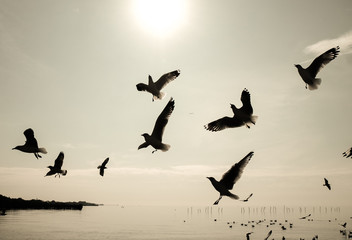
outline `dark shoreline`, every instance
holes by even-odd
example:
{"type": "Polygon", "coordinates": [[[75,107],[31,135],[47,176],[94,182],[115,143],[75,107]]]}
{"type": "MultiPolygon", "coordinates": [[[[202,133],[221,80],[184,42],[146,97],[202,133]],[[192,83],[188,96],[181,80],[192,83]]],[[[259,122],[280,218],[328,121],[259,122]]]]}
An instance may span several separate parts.
{"type": "Polygon", "coordinates": [[[72,202],[64,202],[48,201],[44,201],[36,199],[29,200],[25,200],[21,198],[11,198],[1,195],[0,196],[0,210],[4,209],[5,210],[19,210],[36,209],[40,209],[63,210],[82,210],[83,206],[98,206],[98,204],[85,202],[86,201],[72,202]]]}

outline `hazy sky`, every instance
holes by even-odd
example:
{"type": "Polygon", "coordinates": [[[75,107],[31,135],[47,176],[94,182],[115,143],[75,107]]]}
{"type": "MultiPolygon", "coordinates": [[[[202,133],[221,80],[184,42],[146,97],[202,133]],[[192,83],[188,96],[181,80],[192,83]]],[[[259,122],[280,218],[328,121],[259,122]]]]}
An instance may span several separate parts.
{"type": "Polygon", "coordinates": [[[254,150],[254,155],[232,192],[243,198],[254,192],[253,198],[247,204],[227,198],[222,199],[220,205],[242,206],[285,205],[319,205],[336,206],[349,204],[352,197],[352,159],[343,158],[342,153],[352,146],[352,100],[352,1],[224,1],[186,0],[165,4],[144,4],[139,1],[33,1],[0,0],[0,188],[0,194],[27,199],[70,201],[83,200],[100,203],[116,203],[128,205],[211,205],[219,196],[206,176],[212,176],[219,180],[224,172],[250,152],[254,150]],[[259,116],[257,124],[250,129],[243,127],[214,133],[204,130],[204,124],[224,116],[232,116],[230,102],[241,107],[240,96],[244,87],[250,91],[254,114],[259,116]],[[294,65],[298,63],[305,67],[318,55],[337,45],[341,46],[341,54],[319,73],[322,83],[317,91],[307,90],[294,65]],[[140,134],[152,132],[155,121],[171,96],[175,99],[175,109],[165,130],[163,141],[171,146],[169,151],[152,153],[152,148],[136,149],[145,140],[140,134]],[[136,91],[136,83],[147,83],[149,74],[156,80],[163,74],[177,69],[181,70],[180,76],[163,90],[167,95],[163,100],[152,102],[150,93],[136,91]],[[10,149],[25,142],[23,130],[33,128],[40,147],[45,147],[49,153],[38,160],[31,154],[10,149]],[[63,169],[68,169],[68,175],[59,178],[44,176],[61,150],[65,153],[63,169]],[[104,178],[99,175],[97,166],[107,157],[111,157],[104,178]],[[324,177],[328,178],[332,187],[331,191],[322,186],[324,177]]]}

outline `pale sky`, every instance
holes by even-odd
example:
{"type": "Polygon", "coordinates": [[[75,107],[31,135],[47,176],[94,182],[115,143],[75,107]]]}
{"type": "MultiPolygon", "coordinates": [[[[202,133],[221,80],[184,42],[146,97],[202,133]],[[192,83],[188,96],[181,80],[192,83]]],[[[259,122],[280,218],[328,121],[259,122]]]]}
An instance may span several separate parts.
{"type": "Polygon", "coordinates": [[[219,195],[206,177],[212,176],[219,180],[224,172],[250,152],[254,150],[254,155],[232,192],[243,198],[255,193],[247,204],[224,197],[219,204],[225,206],[305,205],[339,206],[349,204],[352,197],[352,159],[343,158],[342,153],[352,146],[351,124],[352,120],[352,24],[352,1],[217,1],[193,0],[144,5],[139,1],[33,1],[0,0],[0,133],[0,194],[11,197],[38,198],[43,200],[74,201],[82,200],[99,203],[133,205],[211,205],[219,195]],[[259,116],[257,124],[250,129],[242,127],[214,133],[204,130],[204,125],[223,116],[232,116],[230,102],[241,107],[240,96],[244,87],[249,90],[255,115],[259,116]],[[293,64],[300,64],[305,68],[318,55],[337,45],[341,47],[340,55],[317,74],[323,81],[317,91],[308,91],[293,64]],[[164,133],[163,141],[171,146],[169,151],[152,153],[152,147],[136,150],[144,140],[141,134],[152,132],[155,121],[171,96],[175,99],[175,107],[164,133]],[[181,69],[181,75],[162,90],[167,94],[163,100],[152,102],[150,93],[136,91],[136,83],[147,83],[149,73],[156,81],[163,73],[181,69]],[[49,153],[38,160],[33,155],[10,149],[25,142],[23,130],[33,128],[39,147],[45,147],[49,153]],[[61,150],[65,153],[63,168],[68,170],[68,174],[60,178],[44,176],[61,150]],[[103,178],[99,175],[97,167],[107,157],[111,157],[103,178]],[[324,177],[328,178],[332,187],[331,192],[322,186],[324,177]]]}

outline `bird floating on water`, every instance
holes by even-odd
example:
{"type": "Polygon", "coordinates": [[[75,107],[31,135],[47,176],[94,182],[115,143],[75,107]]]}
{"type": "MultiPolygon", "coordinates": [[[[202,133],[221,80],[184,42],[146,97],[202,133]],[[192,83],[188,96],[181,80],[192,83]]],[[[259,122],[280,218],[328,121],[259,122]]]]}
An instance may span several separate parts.
{"type": "Polygon", "coordinates": [[[211,182],[214,188],[220,193],[220,197],[214,202],[214,205],[217,205],[223,196],[227,196],[233,199],[238,199],[240,198],[236,195],[230,192],[229,190],[233,189],[234,184],[239,180],[242,174],[244,169],[249,162],[254,153],[255,152],[251,152],[245,156],[242,160],[235,164],[223,175],[221,180],[219,181],[216,180],[212,177],[207,177],[211,182]]]}
{"type": "Polygon", "coordinates": [[[38,154],[41,153],[46,154],[47,152],[45,148],[39,148],[38,145],[37,141],[34,136],[34,131],[30,128],[29,128],[25,130],[23,134],[25,135],[26,139],[26,141],[24,145],[20,145],[13,148],[11,149],[13,150],[17,150],[28,153],[33,153],[37,159],[42,157],[38,154]]]}
{"type": "Polygon", "coordinates": [[[249,129],[251,124],[255,124],[258,117],[253,115],[253,109],[251,103],[250,95],[249,91],[245,88],[242,92],[241,97],[242,107],[238,109],[234,104],[230,104],[234,115],[233,117],[228,117],[226,116],[224,117],[209,123],[204,126],[206,130],[213,131],[213,132],[220,131],[226,128],[232,128],[239,127],[245,125],[249,129]]]}
{"type": "Polygon", "coordinates": [[[325,186],[330,190],[331,190],[331,186],[326,178],[324,178],[324,182],[323,186],[325,186]]]}
{"type": "Polygon", "coordinates": [[[162,141],[163,133],[170,117],[174,109],[175,105],[175,101],[171,98],[161,113],[158,117],[154,126],[154,128],[152,134],[150,135],[146,133],[142,134],[142,135],[146,141],[138,147],[138,149],[145,148],[149,146],[150,145],[155,148],[155,150],[151,152],[153,153],[159,149],[163,151],[168,151],[170,147],[170,145],[162,143],[162,141]]]}
{"type": "Polygon", "coordinates": [[[138,91],[146,91],[152,94],[153,96],[152,101],[156,100],[157,99],[162,99],[165,95],[165,93],[161,92],[161,89],[165,87],[168,83],[176,79],[180,74],[180,70],[177,70],[170,72],[163,75],[155,82],[153,82],[153,78],[149,75],[148,80],[149,78],[148,84],[140,83],[136,85],[138,91]]]}
{"type": "Polygon", "coordinates": [[[249,198],[251,198],[253,195],[253,193],[252,193],[245,199],[239,201],[248,202],[249,198]]]}
{"type": "Polygon", "coordinates": [[[352,148],[350,148],[342,154],[343,156],[347,158],[351,157],[352,159],[352,148]]]}
{"type": "Polygon", "coordinates": [[[99,172],[101,176],[104,176],[104,170],[107,169],[106,165],[109,161],[109,158],[106,158],[102,164],[97,167],[97,168],[101,170],[99,172]]]}
{"type": "Polygon", "coordinates": [[[336,58],[340,51],[339,50],[339,46],[328,50],[319,56],[314,59],[310,66],[305,69],[300,65],[299,64],[295,64],[295,66],[298,70],[298,72],[302,79],[306,84],[306,90],[307,88],[307,84],[310,90],[314,90],[318,88],[318,87],[321,83],[321,79],[320,78],[316,78],[316,76],[321,69],[331,61],[336,58]]]}
{"type": "Polygon", "coordinates": [[[51,170],[46,174],[46,176],[50,176],[55,174],[55,177],[58,176],[60,177],[60,174],[64,176],[67,174],[67,170],[63,170],[61,169],[63,164],[64,157],[64,153],[62,152],[61,151],[55,161],[54,166],[49,166],[47,167],[51,170]]]}

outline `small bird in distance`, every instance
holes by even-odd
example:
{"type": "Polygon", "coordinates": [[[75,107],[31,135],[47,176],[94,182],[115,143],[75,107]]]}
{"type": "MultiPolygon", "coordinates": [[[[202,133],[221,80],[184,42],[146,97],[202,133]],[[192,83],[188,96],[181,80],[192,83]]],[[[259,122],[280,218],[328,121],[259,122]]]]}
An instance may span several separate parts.
{"type": "Polygon", "coordinates": [[[99,174],[102,176],[104,176],[104,170],[107,169],[106,165],[109,161],[109,158],[106,158],[102,164],[97,167],[99,170],[100,168],[99,174]]]}
{"type": "Polygon", "coordinates": [[[28,153],[33,153],[37,159],[42,157],[38,154],[41,153],[46,154],[47,152],[45,148],[39,148],[38,145],[37,141],[34,136],[34,131],[30,128],[29,128],[25,130],[23,134],[25,135],[26,139],[26,141],[24,145],[20,145],[13,148],[11,149],[13,150],[17,150],[28,153]]]}
{"type": "Polygon", "coordinates": [[[352,148],[349,148],[349,149],[345,151],[342,155],[347,158],[351,157],[352,159],[352,148]]]}
{"type": "Polygon", "coordinates": [[[331,186],[326,178],[324,178],[324,182],[323,186],[325,186],[330,190],[331,190],[331,186]]]}

